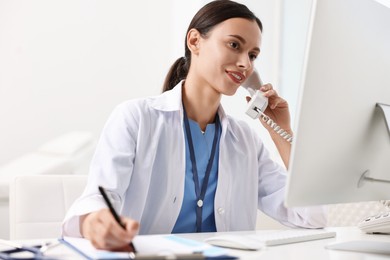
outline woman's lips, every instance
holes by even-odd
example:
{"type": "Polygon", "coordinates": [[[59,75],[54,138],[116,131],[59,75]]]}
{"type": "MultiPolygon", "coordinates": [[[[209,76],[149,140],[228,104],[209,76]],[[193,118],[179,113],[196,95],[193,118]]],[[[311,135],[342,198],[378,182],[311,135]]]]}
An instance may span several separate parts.
{"type": "Polygon", "coordinates": [[[240,84],[245,81],[245,77],[242,73],[235,71],[226,71],[228,75],[232,80],[234,82],[238,84],[240,84]]]}

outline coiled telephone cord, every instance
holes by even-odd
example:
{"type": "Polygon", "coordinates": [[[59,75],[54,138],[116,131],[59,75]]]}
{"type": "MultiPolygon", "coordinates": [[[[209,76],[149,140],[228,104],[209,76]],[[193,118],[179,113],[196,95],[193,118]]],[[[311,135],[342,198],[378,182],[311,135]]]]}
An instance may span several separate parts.
{"type": "Polygon", "coordinates": [[[292,135],[283,129],[278,125],[268,116],[263,113],[259,110],[258,110],[261,120],[271,127],[273,130],[289,143],[292,143],[293,139],[292,135]]]}

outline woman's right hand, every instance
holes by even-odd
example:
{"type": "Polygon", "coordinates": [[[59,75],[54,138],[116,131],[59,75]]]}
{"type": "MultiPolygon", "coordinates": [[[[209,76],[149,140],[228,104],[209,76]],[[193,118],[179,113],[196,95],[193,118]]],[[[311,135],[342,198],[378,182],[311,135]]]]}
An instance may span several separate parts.
{"type": "Polygon", "coordinates": [[[91,241],[91,242],[95,248],[100,249],[116,251],[132,251],[130,243],[137,233],[139,228],[139,223],[129,218],[121,217],[121,221],[125,226],[124,230],[116,221],[109,209],[101,209],[101,210],[84,215],[80,217],[80,230],[83,237],[91,241]]]}

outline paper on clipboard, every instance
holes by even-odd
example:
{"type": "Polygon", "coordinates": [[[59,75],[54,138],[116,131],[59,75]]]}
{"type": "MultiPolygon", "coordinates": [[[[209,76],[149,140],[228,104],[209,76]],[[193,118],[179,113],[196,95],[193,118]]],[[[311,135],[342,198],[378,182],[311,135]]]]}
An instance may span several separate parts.
{"type": "MultiPolygon", "coordinates": [[[[194,240],[188,239],[173,235],[143,235],[134,237],[133,243],[137,251],[137,255],[153,255],[151,254],[160,255],[183,254],[189,254],[197,252],[202,252],[205,257],[216,257],[226,255],[226,250],[218,247],[212,246],[206,243],[199,242],[194,240]]],[[[87,259],[129,259],[129,254],[124,252],[114,252],[96,249],[90,242],[89,240],[82,238],[64,237],[61,242],[62,242],[83,256],[87,259]]]]}
{"type": "Polygon", "coordinates": [[[224,255],[227,253],[226,249],[221,248],[213,246],[209,244],[185,238],[174,235],[145,235],[141,236],[136,236],[133,243],[139,253],[154,254],[187,254],[197,252],[202,252],[204,256],[210,257],[224,255]]]}
{"type": "Polygon", "coordinates": [[[99,250],[94,247],[89,240],[82,238],[67,237],[63,237],[60,241],[61,242],[79,254],[87,259],[92,259],[90,260],[98,259],[96,260],[103,259],[129,259],[129,253],[119,252],[114,252],[103,250],[99,250]]]}

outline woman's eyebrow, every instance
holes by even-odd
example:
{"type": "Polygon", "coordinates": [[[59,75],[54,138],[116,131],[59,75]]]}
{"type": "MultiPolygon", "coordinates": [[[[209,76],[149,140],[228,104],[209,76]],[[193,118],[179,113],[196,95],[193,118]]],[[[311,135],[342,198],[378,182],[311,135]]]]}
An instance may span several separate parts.
{"type": "MultiPolygon", "coordinates": [[[[244,44],[246,44],[246,40],[242,37],[239,35],[228,35],[235,38],[236,38],[244,44]]],[[[260,48],[256,47],[252,49],[255,49],[253,50],[260,52],[260,48]]]]}

